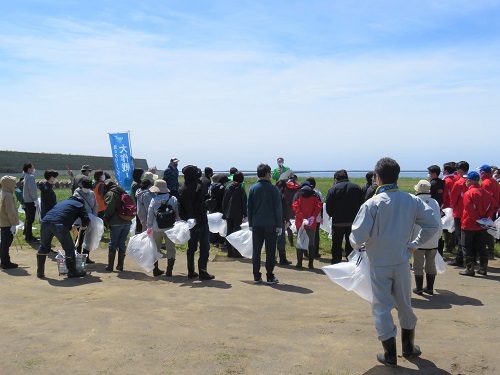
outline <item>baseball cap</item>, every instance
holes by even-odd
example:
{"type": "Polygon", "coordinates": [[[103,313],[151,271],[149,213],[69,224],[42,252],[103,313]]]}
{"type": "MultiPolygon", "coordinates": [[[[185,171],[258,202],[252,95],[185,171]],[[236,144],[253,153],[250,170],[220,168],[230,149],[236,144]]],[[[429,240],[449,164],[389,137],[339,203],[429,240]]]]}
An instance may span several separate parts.
{"type": "Polygon", "coordinates": [[[490,165],[484,164],[483,165],[477,168],[476,169],[482,172],[489,173],[491,173],[492,172],[491,167],[490,165]]]}
{"type": "Polygon", "coordinates": [[[480,179],[479,173],[475,171],[472,171],[465,175],[466,180],[467,179],[473,180],[475,181],[479,181],[480,179]]]}
{"type": "Polygon", "coordinates": [[[171,161],[169,162],[174,163],[178,163],[179,161],[179,159],[175,157],[169,160],[171,161]]]}

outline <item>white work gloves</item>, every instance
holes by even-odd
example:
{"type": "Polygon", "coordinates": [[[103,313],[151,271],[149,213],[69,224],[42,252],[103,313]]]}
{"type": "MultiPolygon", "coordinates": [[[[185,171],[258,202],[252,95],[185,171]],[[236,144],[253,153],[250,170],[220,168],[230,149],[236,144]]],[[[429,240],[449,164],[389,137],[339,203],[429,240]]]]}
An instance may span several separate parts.
{"type": "Polygon", "coordinates": [[[276,232],[279,237],[282,233],[283,229],[281,228],[276,228],[276,232]]]}
{"type": "Polygon", "coordinates": [[[12,228],[10,229],[12,234],[15,235],[17,230],[17,228],[15,225],[10,227],[12,228]]]}
{"type": "Polygon", "coordinates": [[[308,219],[308,224],[306,225],[310,226],[315,222],[315,218],[316,217],[312,216],[308,219]]]}

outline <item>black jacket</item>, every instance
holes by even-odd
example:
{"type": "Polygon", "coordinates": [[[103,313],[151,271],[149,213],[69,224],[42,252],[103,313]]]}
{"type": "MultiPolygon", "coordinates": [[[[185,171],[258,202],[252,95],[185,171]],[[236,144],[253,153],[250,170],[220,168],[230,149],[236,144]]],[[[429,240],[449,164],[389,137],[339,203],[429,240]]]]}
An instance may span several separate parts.
{"type": "Polygon", "coordinates": [[[242,218],[247,216],[247,198],[246,193],[240,184],[236,184],[233,182],[225,191],[223,198],[222,207],[222,211],[225,217],[234,220],[241,220],[242,218]]]}
{"type": "Polygon", "coordinates": [[[196,226],[208,223],[207,214],[205,203],[205,189],[200,180],[188,180],[179,188],[178,204],[179,202],[179,214],[181,219],[185,221],[192,218],[196,219],[196,226]]]}
{"type": "Polygon", "coordinates": [[[57,203],[56,193],[53,190],[53,185],[46,181],[39,186],[41,193],[40,198],[41,196],[41,218],[43,219],[47,212],[51,210],[57,203]]]}
{"type": "Polygon", "coordinates": [[[328,214],[332,219],[332,225],[339,224],[352,224],[358,212],[360,207],[364,200],[360,186],[347,180],[339,181],[329,189],[326,199],[326,210],[328,214]]]}

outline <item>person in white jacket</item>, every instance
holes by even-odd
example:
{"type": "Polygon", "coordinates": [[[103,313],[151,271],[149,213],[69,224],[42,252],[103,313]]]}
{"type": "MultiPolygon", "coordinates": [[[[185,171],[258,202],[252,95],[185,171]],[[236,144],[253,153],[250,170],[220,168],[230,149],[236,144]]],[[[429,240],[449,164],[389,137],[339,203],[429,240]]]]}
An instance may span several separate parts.
{"type": "MultiPolygon", "coordinates": [[[[425,293],[433,296],[433,288],[437,272],[436,268],[435,259],[438,249],[438,243],[442,233],[442,223],[439,219],[439,229],[430,240],[424,243],[420,244],[416,251],[413,252],[414,263],[413,264],[413,269],[416,286],[412,291],[416,294],[421,295],[425,293]],[[426,286],[423,288],[424,271],[425,266],[426,286]]],[[[439,205],[435,199],[431,198],[430,191],[431,184],[426,180],[420,180],[414,187],[416,193],[416,197],[423,201],[432,208],[436,217],[440,217],[440,209],[439,205]]],[[[421,229],[420,225],[415,225],[411,238],[415,238],[421,229]]]]}
{"type": "MultiPolygon", "coordinates": [[[[172,277],[172,273],[175,262],[175,258],[176,252],[175,245],[168,237],[165,232],[173,226],[174,222],[180,220],[177,199],[175,196],[171,195],[166,182],[159,178],[149,190],[156,194],[149,204],[147,218],[147,231],[148,235],[152,234],[158,250],[161,250],[162,241],[165,241],[167,265],[165,276],[172,277]]],[[[153,276],[159,276],[165,273],[158,268],[158,261],[154,263],[153,276]]]]}
{"type": "Polygon", "coordinates": [[[409,260],[413,251],[431,239],[439,228],[440,216],[436,217],[434,211],[420,199],[399,189],[397,183],[401,167],[395,160],[387,157],[379,160],[375,166],[375,170],[378,186],[374,196],[362,204],[352,225],[350,241],[354,249],[358,250],[365,246],[370,263],[370,276],[373,294],[372,313],[379,340],[383,343],[384,353],[377,355],[377,360],[385,365],[393,367],[397,365],[396,337],[397,329],[393,321],[391,310],[396,307],[402,332],[402,353],[405,359],[421,355],[420,347],[414,345],[415,329],[417,319],[411,305],[411,276],[409,260]],[[412,238],[414,224],[418,224],[421,228],[416,237],[412,238]]]}

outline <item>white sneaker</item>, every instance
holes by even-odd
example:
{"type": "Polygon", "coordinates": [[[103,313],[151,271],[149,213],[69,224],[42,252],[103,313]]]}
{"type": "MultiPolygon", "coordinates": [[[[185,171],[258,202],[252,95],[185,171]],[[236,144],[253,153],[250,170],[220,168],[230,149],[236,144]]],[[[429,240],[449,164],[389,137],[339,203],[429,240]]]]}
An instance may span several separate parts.
{"type": "Polygon", "coordinates": [[[280,281],[276,278],[271,279],[273,280],[269,280],[265,283],[268,285],[278,284],[279,282],[280,281]]]}

